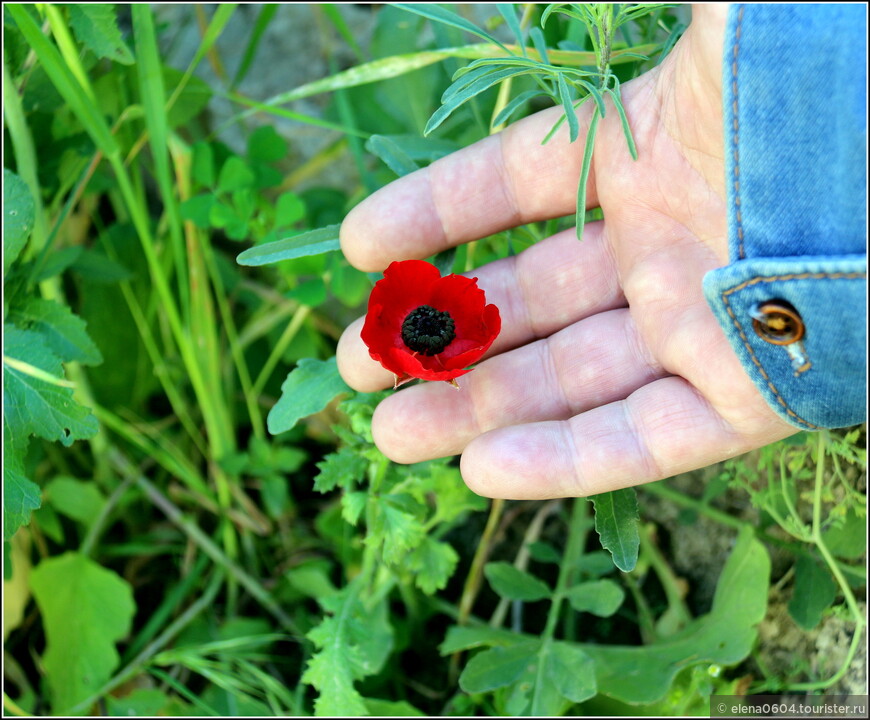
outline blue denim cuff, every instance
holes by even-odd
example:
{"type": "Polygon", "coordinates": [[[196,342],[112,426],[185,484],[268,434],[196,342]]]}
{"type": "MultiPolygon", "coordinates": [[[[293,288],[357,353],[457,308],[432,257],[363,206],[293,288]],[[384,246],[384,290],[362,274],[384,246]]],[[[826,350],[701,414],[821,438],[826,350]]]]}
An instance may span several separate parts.
{"type": "Polygon", "coordinates": [[[866,420],[866,124],[867,8],[863,5],[738,5],[729,10],[723,61],[723,98],[730,265],[707,274],[703,292],[736,353],[770,406],[788,422],[805,429],[848,426],[866,420]]]}
{"type": "Polygon", "coordinates": [[[743,365],[771,407],[786,421],[804,429],[844,427],[862,422],[865,418],[867,390],[866,381],[866,256],[843,256],[835,258],[785,258],[744,260],[708,273],[704,280],[705,296],[743,365]],[[760,310],[771,303],[794,309],[802,324],[802,338],[788,344],[776,344],[765,336],[763,324],[759,326],[760,310]]]}

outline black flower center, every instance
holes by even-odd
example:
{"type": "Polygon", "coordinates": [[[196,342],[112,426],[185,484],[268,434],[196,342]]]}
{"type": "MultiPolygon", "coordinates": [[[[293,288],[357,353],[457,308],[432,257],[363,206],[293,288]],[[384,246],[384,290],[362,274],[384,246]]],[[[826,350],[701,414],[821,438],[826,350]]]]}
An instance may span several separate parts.
{"type": "Polygon", "coordinates": [[[444,350],[455,337],[455,324],[449,313],[445,311],[439,311],[427,305],[422,305],[409,313],[402,324],[402,338],[406,346],[412,350],[421,354],[429,356],[437,354],[444,350]]]}

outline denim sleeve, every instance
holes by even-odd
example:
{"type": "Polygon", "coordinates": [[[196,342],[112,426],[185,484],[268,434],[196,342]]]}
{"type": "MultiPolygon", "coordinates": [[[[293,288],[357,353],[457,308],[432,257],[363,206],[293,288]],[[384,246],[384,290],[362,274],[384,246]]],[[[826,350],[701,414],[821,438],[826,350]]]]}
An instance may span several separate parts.
{"type": "Polygon", "coordinates": [[[730,264],[706,274],[704,294],[741,362],[771,407],[785,420],[803,429],[835,428],[860,423],[866,419],[866,230],[866,136],[867,6],[861,5],[745,5],[730,7],[724,48],[723,89],[730,264]]]}

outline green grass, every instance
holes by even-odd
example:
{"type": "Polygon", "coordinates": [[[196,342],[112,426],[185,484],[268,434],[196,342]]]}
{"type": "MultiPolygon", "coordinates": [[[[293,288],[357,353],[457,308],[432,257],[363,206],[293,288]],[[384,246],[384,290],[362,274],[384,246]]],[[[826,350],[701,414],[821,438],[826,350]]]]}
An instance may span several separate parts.
{"type": "MultiPolygon", "coordinates": [[[[338,5],[292,9],[312,14],[327,75],[269,98],[249,97],[244,79],[276,70],[260,62],[262,45],[288,6],[247,6],[257,17],[249,23],[232,4],[184,11],[201,38],[188,67],[167,68],[164,53],[175,31],[147,6],[9,5],[4,30],[4,373],[5,709],[8,714],[335,714],[610,714],[707,712],[708,695],[732,693],[751,672],[756,691],[824,691],[844,677],[860,643],[866,519],[864,429],[799,437],[699,472],[704,490],[690,496],[669,480],[640,490],[680,510],[681,523],[710,519],[736,540],[729,560],[708,573],[720,582],[711,608],[687,600],[674,558],[655,536],[679,529],[635,513],[634,492],[590,505],[585,499],[534,503],[487,501],[466,490],[453,460],[394,466],[371,444],[371,414],[382,394],[355,394],[339,379],[333,358],[340,330],[363,311],[373,278],[350,267],[337,248],[335,227],[351,206],[377,188],[546,104],[570,105],[609,92],[654,64],[685,22],[681,9],[661,8],[623,18],[608,59],[591,16],[552,13],[541,31],[542,6],[502,6],[487,26],[470,26],[469,11],[372,7],[371,44],[361,43],[338,5]],[[856,631],[845,662],[826,676],[766,672],[754,639],[773,583],[796,589],[788,611],[803,632],[838,618],[856,631]],[[605,519],[633,539],[629,553],[611,558],[605,519]],[[211,98],[233,102],[232,120],[216,123],[206,105],[211,98]],[[321,150],[299,163],[300,144],[321,133],[321,150]],[[221,42],[235,22],[247,28],[241,48],[221,42]],[[783,574],[770,577],[770,548],[789,558],[783,574]],[[210,86],[196,75],[204,65],[223,69],[210,86]],[[745,509],[739,517],[721,509],[736,492],[745,509]],[[600,87],[586,81],[605,64],[609,79],[600,87]],[[431,121],[452,81],[451,106],[431,121]],[[328,187],[320,178],[337,170],[342,184],[328,187]],[[379,110],[401,96],[403,113],[379,110]],[[244,144],[231,147],[227,133],[239,129],[244,144]],[[354,65],[335,67],[336,47],[354,65]]],[[[485,238],[439,261],[458,271],[520,251],[564,226],[551,220],[485,238]]]]}

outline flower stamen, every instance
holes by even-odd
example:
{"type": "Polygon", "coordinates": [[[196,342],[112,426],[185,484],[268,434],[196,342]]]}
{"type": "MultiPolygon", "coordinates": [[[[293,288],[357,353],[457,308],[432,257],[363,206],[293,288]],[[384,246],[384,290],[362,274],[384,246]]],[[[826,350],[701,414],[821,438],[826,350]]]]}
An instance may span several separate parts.
{"type": "Polygon", "coordinates": [[[454,320],[447,311],[439,311],[428,305],[421,305],[408,314],[402,324],[402,340],[408,348],[423,355],[430,356],[440,353],[451,343],[456,336],[454,320]]]}

